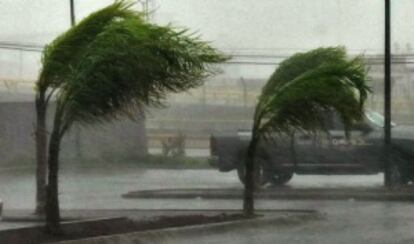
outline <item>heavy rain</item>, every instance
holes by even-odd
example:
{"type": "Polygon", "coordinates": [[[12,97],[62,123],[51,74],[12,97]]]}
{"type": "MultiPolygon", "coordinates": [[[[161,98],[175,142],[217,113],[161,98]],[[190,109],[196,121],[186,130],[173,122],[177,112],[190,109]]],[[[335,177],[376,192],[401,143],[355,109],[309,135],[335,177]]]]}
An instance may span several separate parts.
{"type": "Polygon", "coordinates": [[[36,0],[2,0],[0,4],[0,243],[322,243],[413,243],[414,197],[414,97],[414,36],[412,16],[414,1],[330,0],[208,0],[36,0]]]}

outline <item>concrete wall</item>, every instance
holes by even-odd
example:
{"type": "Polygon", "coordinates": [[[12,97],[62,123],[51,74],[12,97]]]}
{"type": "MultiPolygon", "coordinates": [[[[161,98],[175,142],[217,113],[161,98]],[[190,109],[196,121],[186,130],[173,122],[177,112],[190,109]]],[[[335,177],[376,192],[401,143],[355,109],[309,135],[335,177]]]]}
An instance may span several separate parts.
{"type": "MultiPolygon", "coordinates": [[[[78,126],[74,126],[64,138],[62,144],[61,154],[62,158],[103,159],[114,159],[135,158],[147,154],[147,141],[145,131],[145,121],[143,116],[137,121],[131,121],[127,119],[110,123],[92,125],[87,128],[78,126]]],[[[34,164],[35,150],[34,138],[35,114],[34,104],[31,102],[5,102],[0,104],[0,166],[16,164],[34,164]]],[[[53,105],[51,105],[49,111],[53,111],[53,105]]],[[[49,120],[53,117],[49,115],[49,120]]]]}

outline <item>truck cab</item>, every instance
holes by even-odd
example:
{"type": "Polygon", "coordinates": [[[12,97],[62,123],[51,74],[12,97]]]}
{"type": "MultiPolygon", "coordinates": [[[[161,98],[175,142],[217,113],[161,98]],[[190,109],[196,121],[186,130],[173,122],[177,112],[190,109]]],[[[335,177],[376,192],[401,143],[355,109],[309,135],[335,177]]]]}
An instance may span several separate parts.
{"type": "MultiPolygon", "coordinates": [[[[342,174],[374,174],[384,171],[384,158],[383,133],[384,119],[382,115],[376,112],[367,110],[363,121],[352,125],[349,129],[345,130],[344,125],[334,112],[326,113],[324,120],[324,129],[310,133],[302,131],[297,131],[289,135],[285,134],[276,134],[269,139],[260,141],[256,154],[257,156],[255,162],[258,166],[260,176],[258,180],[260,184],[269,183],[280,185],[287,183],[295,174],[323,174],[327,175],[342,174]]],[[[240,180],[244,182],[244,166],[247,150],[251,135],[250,131],[241,131],[235,134],[220,134],[212,135],[210,140],[211,158],[211,165],[223,172],[237,170],[240,180]]],[[[394,135],[391,149],[391,175],[393,184],[404,184],[413,179],[414,172],[411,160],[414,155],[414,133],[411,138],[403,131],[410,131],[414,128],[404,128],[392,123],[394,135]]]]}

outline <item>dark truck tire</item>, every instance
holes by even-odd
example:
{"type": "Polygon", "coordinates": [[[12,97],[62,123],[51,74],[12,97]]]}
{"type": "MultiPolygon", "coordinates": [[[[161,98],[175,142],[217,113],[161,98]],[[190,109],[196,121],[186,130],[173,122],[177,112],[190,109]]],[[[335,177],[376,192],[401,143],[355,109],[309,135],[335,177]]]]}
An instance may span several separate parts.
{"type": "Polygon", "coordinates": [[[392,187],[397,187],[407,185],[409,181],[409,179],[406,168],[407,163],[405,158],[404,158],[402,153],[401,153],[396,150],[392,150],[391,155],[391,161],[389,167],[389,186],[392,187]]]}
{"type": "MultiPolygon", "coordinates": [[[[266,173],[266,170],[264,166],[263,168],[263,164],[261,161],[257,161],[259,162],[259,168],[258,166],[259,171],[258,172],[257,177],[255,177],[255,185],[260,187],[261,186],[262,186],[269,182],[270,179],[266,173]]],[[[242,184],[245,184],[245,168],[243,163],[241,163],[237,168],[237,175],[239,179],[242,184]]]]}
{"type": "Polygon", "coordinates": [[[403,169],[404,168],[399,165],[394,163],[391,163],[389,170],[389,183],[390,187],[396,187],[403,186],[408,184],[409,180],[405,173],[403,169]]]}
{"type": "Polygon", "coordinates": [[[285,184],[291,180],[293,176],[293,172],[277,172],[279,173],[274,173],[274,174],[271,179],[271,183],[276,186],[281,186],[285,184]]]}

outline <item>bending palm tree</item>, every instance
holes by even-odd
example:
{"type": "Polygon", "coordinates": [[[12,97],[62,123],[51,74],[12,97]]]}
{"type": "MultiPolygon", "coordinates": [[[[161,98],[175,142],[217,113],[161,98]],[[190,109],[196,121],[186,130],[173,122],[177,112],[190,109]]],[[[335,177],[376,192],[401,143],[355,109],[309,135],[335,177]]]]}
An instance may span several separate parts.
{"type": "Polygon", "coordinates": [[[51,98],[54,94],[69,78],[72,71],[71,67],[78,63],[91,41],[95,39],[97,35],[103,32],[107,25],[111,23],[117,18],[131,17],[137,14],[127,8],[131,5],[124,2],[117,2],[89,16],[76,26],[57,38],[49,45],[45,48],[42,59],[43,65],[36,87],[36,97],[35,102],[37,119],[35,135],[36,135],[36,158],[37,164],[36,183],[36,214],[43,214],[45,210],[46,199],[47,165],[47,146],[48,138],[46,120],[48,104],[51,98]]]}
{"type": "MultiPolygon", "coordinates": [[[[206,43],[187,34],[186,30],[177,32],[170,26],[162,27],[146,23],[139,15],[128,10],[128,6],[123,3],[115,3],[121,6],[125,14],[112,19],[101,30],[99,34],[90,39],[81,52],[77,52],[73,62],[62,68],[64,81],[60,85],[56,93],[56,110],[49,145],[48,164],[49,170],[47,191],[46,218],[48,230],[53,233],[59,232],[60,214],[58,196],[58,175],[60,142],[65,133],[69,130],[74,123],[80,123],[85,125],[113,120],[124,115],[131,116],[135,113],[142,111],[143,107],[149,105],[160,105],[167,94],[186,90],[200,85],[206,76],[215,73],[211,64],[224,61],[226,58],[206,43]]],[[[82,28],[82,22],[70,30],[60,38],[60,42],[55,43],[53,50],[45,56],[43,70],[50,70],[55,65],[53,57],[60,61],[66,52],[58,53],[66,48],[73,50],[77,47],[62,45],[70,32],[76,32],[80,41],[89,30],[82,28]]],[[[52,80],[54,76],[46,75],[45,80],[52,80]]],[[[76,45],[75,42],[69,45],[76,45]]]]}
{"type": "Polygon", "coordinates": [[[353,122],[363,119],[363,105],[370,90],[367,84],[366,70],[361,58],[348,59],[344,48],[321,48],[305,53],[299,53],[284,61],[271,77],[264,87],[255,111],[251,140],[247,152],[244,200],[244,213],[249,216],[254,215],[254,162],[256,149],[259,141],[263,138],[269,138],[280,133],[292,134],[295,130],[304,130],[309,131],[324,130],[323,117],[324,111],[331,110],[336,111],[344,123],[346,131],[353,122]]]}

